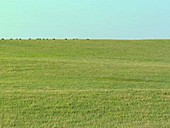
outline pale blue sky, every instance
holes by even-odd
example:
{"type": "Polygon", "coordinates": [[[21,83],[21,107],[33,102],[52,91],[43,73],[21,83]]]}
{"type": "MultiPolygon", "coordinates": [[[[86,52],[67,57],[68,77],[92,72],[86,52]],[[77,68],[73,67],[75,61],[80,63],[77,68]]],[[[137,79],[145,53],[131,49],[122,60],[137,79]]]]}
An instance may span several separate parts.
{"type": "Polygon", "coordinates": [[[60,0],[62,1],[56,0],[0,0],[0,37],[9,38],[34,38],[41,37],[50,38],[54,37],[57,38],[89,38],[122,39],[147,39],[170,38],[170,0],[60,0]]]}

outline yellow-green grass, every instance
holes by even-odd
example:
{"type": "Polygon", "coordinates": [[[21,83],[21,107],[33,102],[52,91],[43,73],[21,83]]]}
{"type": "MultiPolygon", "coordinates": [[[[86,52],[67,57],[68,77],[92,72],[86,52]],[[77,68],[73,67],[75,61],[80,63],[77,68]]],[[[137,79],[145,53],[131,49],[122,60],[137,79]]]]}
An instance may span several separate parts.
{"type": "Polygon", "coordinates": [[[119,40],[115,41],[111,40],[39,40],[2,40],[0,43],[0,127],[12,127],[35,128],[72,127],[88,127],[92,128],[101,127],[135,127],[170,127],[170,40],[125,40],[119,40]]]}

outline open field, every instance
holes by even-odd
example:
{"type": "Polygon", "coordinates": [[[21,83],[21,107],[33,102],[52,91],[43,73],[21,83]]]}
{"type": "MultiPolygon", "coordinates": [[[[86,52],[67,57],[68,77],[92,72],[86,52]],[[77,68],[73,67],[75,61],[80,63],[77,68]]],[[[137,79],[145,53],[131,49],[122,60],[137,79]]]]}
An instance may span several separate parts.
{"type": "Polygon", "coordinates": [[[77,128],[100,128],[128,127],[137,128],[158,128],[162,127],[165,128],[170,127],[170,40],[117,41],[105,40],[47,40],[1,40],[0,43],[0,128],[16,127],[31,128],[68,128],[72,127],[77,128]]]}

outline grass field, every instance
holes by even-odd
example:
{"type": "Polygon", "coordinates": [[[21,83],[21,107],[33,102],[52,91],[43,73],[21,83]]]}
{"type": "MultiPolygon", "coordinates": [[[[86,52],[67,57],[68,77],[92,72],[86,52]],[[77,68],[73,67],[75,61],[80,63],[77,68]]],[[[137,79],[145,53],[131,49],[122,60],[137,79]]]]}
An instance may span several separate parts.
{"type": "Polygon", "coordinates": [[[24,40],[1,40],[0,43],[0,128],[68,128],[112,128],[121,127],[125,128],[129,127],[136,128],[166,128],[170,127],[170,40],[148,40],[134,41],[90,40],[24,40]]]}

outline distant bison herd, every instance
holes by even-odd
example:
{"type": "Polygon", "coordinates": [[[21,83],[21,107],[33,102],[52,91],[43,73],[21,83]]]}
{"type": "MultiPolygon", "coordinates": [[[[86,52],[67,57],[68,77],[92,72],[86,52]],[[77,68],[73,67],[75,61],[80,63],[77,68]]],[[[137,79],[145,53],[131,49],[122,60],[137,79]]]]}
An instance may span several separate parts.
{"type": "MultiPolygon", "coordinates": [[[[50,39],[46,38],[38,38],[34,39],[30,38],[26,39],[18,38],[12,39],[14,38],[4,39],[6,38],[1,38],[1,40],[58,40],[55,38],[50,39]]],[[[71,40],[80,40],[78,38],[74,38],[71,40]]],[[[63,39],[66,40],[68,40],[68,38],[63,39]]],[[[88,37],[86,40],[90,40],[88,37]]]]}

